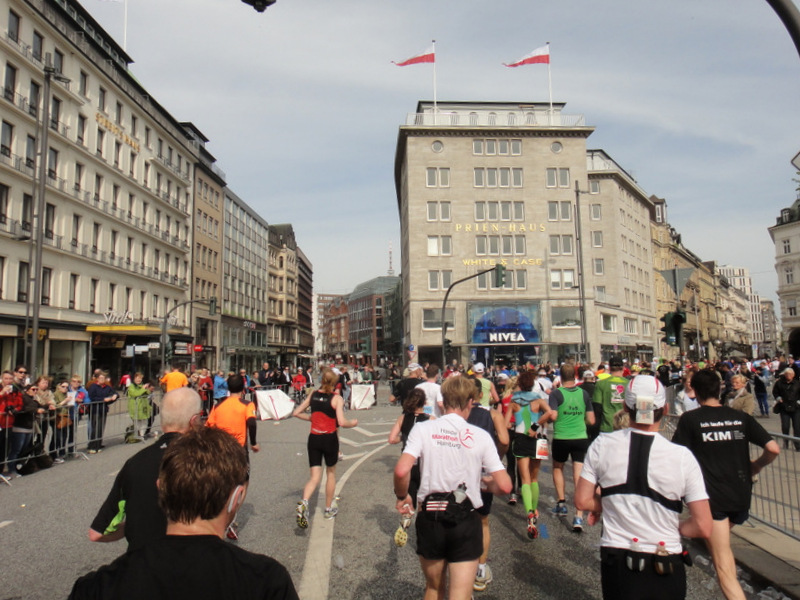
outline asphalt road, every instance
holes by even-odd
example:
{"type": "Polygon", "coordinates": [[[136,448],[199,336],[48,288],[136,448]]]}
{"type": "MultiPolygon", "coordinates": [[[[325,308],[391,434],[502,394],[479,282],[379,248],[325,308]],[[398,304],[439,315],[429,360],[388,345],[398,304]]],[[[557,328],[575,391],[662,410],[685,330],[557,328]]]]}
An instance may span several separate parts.
{"type": "MultiPolygon", "coordinates": [[[[340,432],[345,459],[338,467],[341,499],[339,517],[327,522],[314,512],[319,502],[311,500],[312,518],[308,531],[296,528],[293,509],[308,475],[305,447],[308,423],[298,420],[259,423],[260,454],[251,455],[252,469],[250,491],[238,518],[241,528],[239,546],[275,557],[287,567],[303,599],[397,599],[422,597],[423,579],[415,553],[414,533],[405,547],[397,549],[391,540],[399,522],[395,509],[391,475],[400,447],[386,445],[387,433],[399,412],[385,405],[356,413],[360,427],[340,432]]],[[[51,599],[67,597],[75,578],[112,560],[126,549],[124,543],[92,544],[86,537],[88,527],[123,462],[142,447],[109,440],[107,450],[86,460],[75,459],[36,474],[14,480],[12,487],[0,485],[0,562],[3,582],[0,598],[51,599]]],[[[496,499],[492,514],[492,546],[489,563],[495,579],[485,592],[475,594],[476,598],[600,598],[599,571],[599,528],[587,528],[581,536],[570,531],[571,515],[563,521],[547,513],[554,502],[550,469],[541,475],[540,521],[549,535],[530,542],[525,533],[524,508],[508,506],[503,499],[496,499]]],[[[722,598],[708,566],[689,568],[689,599],[722,598]]]]}

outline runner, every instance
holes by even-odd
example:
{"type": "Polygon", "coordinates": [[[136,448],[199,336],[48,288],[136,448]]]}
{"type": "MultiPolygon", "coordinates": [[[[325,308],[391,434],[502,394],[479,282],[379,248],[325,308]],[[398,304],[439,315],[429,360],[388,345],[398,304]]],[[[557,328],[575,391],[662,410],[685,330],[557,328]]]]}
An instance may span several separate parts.
{"type": "MultiPolygon", "coordinates": [[[[550,394],[549,403],[551,409],[550,420],[554,422],[553,429],[552,457],[553,461],[553,479],[558,499],[557,504],[552,511],[559,516],[566,516],[564,469],[564,465],[571,456],[573,463],[573,477],[575,486],[577,487],[585,456],[589,445],[587,425],[594,425],[595,419],[591,398],[583,388],[577,386],[575,378],[576,366],[567,362],[561,369],[562,386],[556,389],[550,394]]],[[[583,532],[583,511],[577,510],[573,520],[572,530],[577,533],[583,532]]]]}
{"type": "Polygon", "coordinates": [[[296,520],[299,527],[304,529],[308,527],[308,503],[311,495],[319,485],[322,477],[322,461],[324,456],[326,467],[326,483],[325,487],[326,505],[324,517],[328,519],[334,518],[338,512],[337,500],[334,496],[336,465],[339,459],[339,442],[337,430],[339,426],[349,428],[357,426],[358,419],[349,420],[345,418],[343,408],[344,402],[342,397],[334,391],[339,377],[333,370],[325,369],[322,375],[322,384],[319,390],[310,392],[304,401],[293,411],[293,416],[311,422],[311,429],[307,444],[309,463],[311,475],[304,487],[302,497],[296,507],[296,520]],[[305,412],[310,407],[310,414],[305,412]]]}
{"type": "Polygon", "coordinates": [[[518,386],[520,391],[514,393],[505,418],[506,428],[511,424],[512,416],[516,424],[512,451],[517,460],[517,467],[521,481],[520,490],[527,517],[527,534],[530,539],[536,539],[539,534],[536,524],[539,516],[538,509],[539,492],[538,475],[542,460],[536,459],[537,440],[540,436],[540,422],[545,423],[552,412],[547,403],[547,396],[542,392],[533,390],[535,375],[531,369],[518,375],[518,386]]]}
{"type": "Polygon", "coordinates": [[[442,386],[445,414],[442,418],[419,424],[411,430],[407,446],[394,471],[394,489],[397,500],[396,507],[401,515],[411,512],[412,500],[408,492],[410,471],[417,460],[421,459],[422,480],[417,496],[421,512],[416,520],[417,552],[426,581],[425,599],[443,598],[448,588],[450,600],[469,600],[472,594],[479,558],[483,550],[480,518],[474,509],[482,507],[481,490],[482,470],[490,475],[484,479],[489,492],[506,495],[511,489],[510,479],[498,457],[496,448],[488,433],[465,422],[477,393],[474,383],[463,377],[449,377],[442,386]]]}

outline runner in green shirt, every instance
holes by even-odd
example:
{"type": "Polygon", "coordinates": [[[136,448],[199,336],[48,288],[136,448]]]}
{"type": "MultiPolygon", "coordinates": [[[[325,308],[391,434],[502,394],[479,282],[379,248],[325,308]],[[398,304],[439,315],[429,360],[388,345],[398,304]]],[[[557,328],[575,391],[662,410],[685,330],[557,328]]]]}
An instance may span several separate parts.
{"type": "Polygon", "coordinates": [[[600,433],[609,433],[613,431],[613,420],[614,414],[623,408],[625,387],[629,380],[623,376],[623,360],[618,354],[610,358],[609,362],[610,376],[599,381],[596,385],[592,400],[594,404],[599,405],[601,413],[600,433]]]}

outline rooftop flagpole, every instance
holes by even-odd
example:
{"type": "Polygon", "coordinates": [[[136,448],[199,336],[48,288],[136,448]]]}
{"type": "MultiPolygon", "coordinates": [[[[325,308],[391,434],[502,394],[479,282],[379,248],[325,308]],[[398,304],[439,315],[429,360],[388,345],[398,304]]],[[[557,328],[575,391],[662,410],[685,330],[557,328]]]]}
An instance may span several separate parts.
{"type": "Polygon", "coordinates": [[[550,42],[546,42],[547,51],[548,59],[547,63],[548,69],[548,77],[549,99],[549,125],[552,126],[553,124],[553,97],[552,90],[551,67],[549,57],[549,52],[550,42]]]}
{"type": "Polygon", "coordinates": [[[437,121],[437,114],[438,110],[437,105],[437,85],[435,53],[435,38],[432,42],[432,46],[434,55],[433,66],[433,88],[434,110],[434,125],[437,121]]]}

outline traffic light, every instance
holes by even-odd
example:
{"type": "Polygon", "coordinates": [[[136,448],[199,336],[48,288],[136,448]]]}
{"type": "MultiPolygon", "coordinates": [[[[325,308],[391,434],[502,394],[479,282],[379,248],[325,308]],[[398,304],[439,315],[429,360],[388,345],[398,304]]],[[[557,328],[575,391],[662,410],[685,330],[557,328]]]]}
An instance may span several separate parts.
{"type": "Polygon", "coordinates": [[[451,353],[452,349],[452,343],[450,339],[445,338],[444,341],[444,347],[445,355],[449,355],[451,353]]]}
{"type": "Polygon", "coordinates": [[[682,337],[682,327],[685,322],[686,324],[686,315],[685,311],[679,310],[673,314],[673,318],[672,322],[675,339],[676,340],[675,345],[680,345],[680,341],[682,337]]]}
{"type": "Polygon", "coordinates": [[[505,286],[505,279],[506,267],[500,264],[496,264],[494,272],[494,287],[500,288],[505,286]]]}
{"type": "Polygon", "coordinates": [[[665,323],[661,330],[665,334],[661,341],[671,346],[677,346],[677,338],[674,325],[674,320],[677,313],[672,312],[668,312],[659,319],[665,323]]]}
{"type": "Polygon", "coordinates": [[[172,361],[174,354],[173,342],[170,340],[168,340],[165,347],[165,361],[168,365],[172,361]]]}
{"type": "Polygon", "coordinates": [[[209,315],[212,316],[216,315],[217,309],[217,297],[210,297],[209,302],[209,315]]]}

